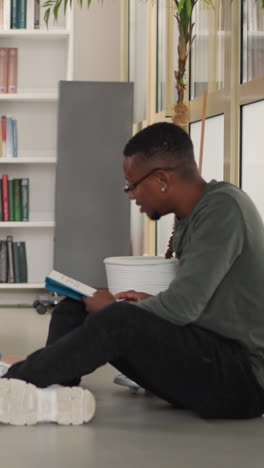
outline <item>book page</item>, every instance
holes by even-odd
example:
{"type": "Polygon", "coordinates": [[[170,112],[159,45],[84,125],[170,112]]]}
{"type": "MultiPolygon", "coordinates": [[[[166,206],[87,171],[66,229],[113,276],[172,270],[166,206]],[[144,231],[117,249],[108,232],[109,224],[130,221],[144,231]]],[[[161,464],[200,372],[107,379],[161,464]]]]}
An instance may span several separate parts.
{"type": "Polygon", "coordinates": [[[55,270],[53,270],[48,276],[48,278],[52,279],[63,285],[80,293],[86,296],[91,296],[97,291],[96,289],[84,284],[59,272],[55,270]]]}

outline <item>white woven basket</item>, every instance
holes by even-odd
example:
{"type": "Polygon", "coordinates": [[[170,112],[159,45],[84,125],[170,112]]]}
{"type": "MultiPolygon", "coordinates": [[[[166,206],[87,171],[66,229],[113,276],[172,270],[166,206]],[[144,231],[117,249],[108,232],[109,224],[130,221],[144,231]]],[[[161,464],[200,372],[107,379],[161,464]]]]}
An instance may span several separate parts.
{"type": "Polygon", "coordinates": [[[108,286],[111,293],[116,294],[116,293],[132,289],[141,292],[145,292],[149,294],[155,295],[164,290],[168,287],[172,280],[176,277],[177,271],[178,260],[174,258],[172,259],[166,259],[163,257],[129,256],[125,257],[109,257],[104,260],[106,271],[108,286]]]}

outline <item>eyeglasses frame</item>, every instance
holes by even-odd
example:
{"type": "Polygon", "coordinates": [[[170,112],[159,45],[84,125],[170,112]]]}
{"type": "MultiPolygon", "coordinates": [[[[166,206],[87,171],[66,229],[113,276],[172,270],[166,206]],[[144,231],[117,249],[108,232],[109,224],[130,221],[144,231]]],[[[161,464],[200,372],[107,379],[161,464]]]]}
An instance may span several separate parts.
{"type": "Polygon", "coordinates": [[[169,167],[162,167],[154,168],[142,177],[137,181],[133,183],[130,184],[126,183],[122,190],[126,193],[129,193],[135,189],[138,185],[155,172],[161,170],[174,170],[180,166],[171,166],[169,167]]]}

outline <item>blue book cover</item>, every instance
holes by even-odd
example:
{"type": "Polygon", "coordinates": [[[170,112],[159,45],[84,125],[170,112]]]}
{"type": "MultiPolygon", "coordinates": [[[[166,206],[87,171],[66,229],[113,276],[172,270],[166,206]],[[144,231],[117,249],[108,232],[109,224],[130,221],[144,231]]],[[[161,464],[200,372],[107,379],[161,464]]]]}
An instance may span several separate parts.
{"type": "Polygon", "coordinates": [[[96,289],[82,283],[54,270],[45,278],[45,287],[49,290],[57,293],[63,296],[69,297],[73,299],[81,301],[83,296],[92,296],[96,291],[96,289]]]}

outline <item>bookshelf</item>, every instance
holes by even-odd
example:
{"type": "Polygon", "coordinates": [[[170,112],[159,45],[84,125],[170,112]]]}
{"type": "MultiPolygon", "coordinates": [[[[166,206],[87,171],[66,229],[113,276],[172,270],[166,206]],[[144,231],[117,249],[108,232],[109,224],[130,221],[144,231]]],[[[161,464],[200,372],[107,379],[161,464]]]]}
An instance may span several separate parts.
{"type": "MultiPolygon", "coordinates": [[[[6,94],[0,95],[0,102],[7,101],[12,101],[10,102],[19,101],[54,101],[56,102],[58,98],[56,91],[57,90],[52,90],[48,91],[47,89],[47,92],[19,92],[15,94],[6,94]]],[[[0,35],[0,40],[1,38],[1,33],[0,35]]]]}
{"type": "Polygon", "coordinates": [[[55,227],[55,222],[53,221],[33,221],[25,222],[19,221],[21,222],[0,222],[0,227],[1,229],[8,228],[26,228],[24,229],[31,228],[51,228],[55,227]]]}
{"type": "Polygon", "coordinates": [[[8,157],[0,159],[0,165],[11,164],[56,164],[56,158],[54,157],[27,157],[9,158],[8,157]]]}
{"type": "Polygon", "coordinates": [[[52,20],[48,30],[42,17],[40,21],[40,29],[13,29],[0,31],[0,48],[18,48],[17,92],[13,94],[0,94],[0,103],[1,115],[12,116],[17,122],[18,157],[0,157],[0,174],[8,174],[10,178],[30,178],[29,222],[0,222],[1,239],[6,239],[6,235],[12,235],[15,241],[26,241],[28,276],[28,283],[0,283],[0,305],[12,303],[17,304],[33,303],[37,293],[43,290],[45,277],[53,268],[55,214],[54,210],[55,202],[56,143],[57,125],[58,85],[60,80],[67,80],[72,79],[73,49],[73,14],[70,8],[65,17],[62,9],[58,22],[54,25],[52,20]]]}

